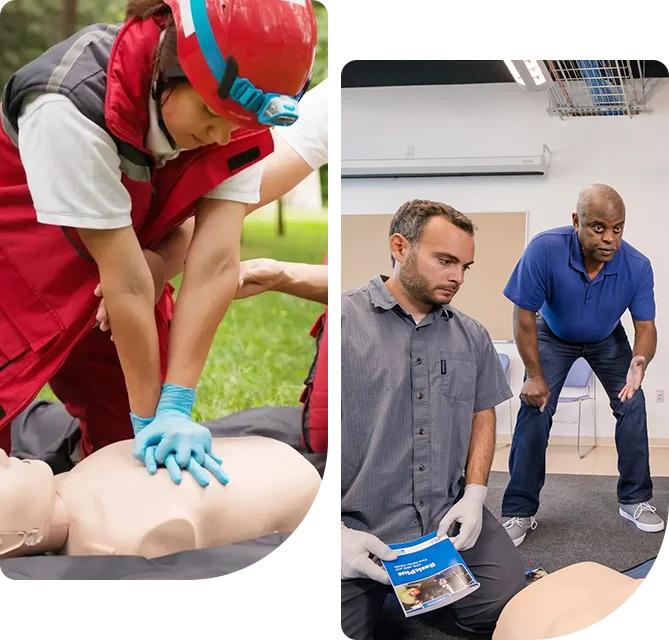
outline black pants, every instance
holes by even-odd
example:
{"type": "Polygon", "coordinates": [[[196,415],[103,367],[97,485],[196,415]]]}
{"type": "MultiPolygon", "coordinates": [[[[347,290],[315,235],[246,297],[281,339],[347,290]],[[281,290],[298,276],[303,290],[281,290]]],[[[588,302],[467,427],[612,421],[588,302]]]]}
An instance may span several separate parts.
{"type": "MultiPolygon", "coordinates": [[[[502,609],[510,599],[524,587],[525,581],[522,561],[508,534],[488,510],[484,508],[482,530],[475,547],[460,553],[463,559],[481,585],[479,589],[453,604],[419,616],[421,620],[437,628],[455,625],[463,631],[475,634],[492,634],[502,609]]],[[[371,579],[341,580],[341,609],[342,631],[353,640],[371,640],[381,607],[387,595],[392,593],[392,589],[371,579]]]]}

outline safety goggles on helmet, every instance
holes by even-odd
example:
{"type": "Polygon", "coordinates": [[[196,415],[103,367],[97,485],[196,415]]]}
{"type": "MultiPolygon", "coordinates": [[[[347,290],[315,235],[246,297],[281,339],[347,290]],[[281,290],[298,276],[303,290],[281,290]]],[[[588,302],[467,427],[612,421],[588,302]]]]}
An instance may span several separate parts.
{"type": "Polygon", "coordinates": [[[255,114],[260,124],[267,126],[289,126],[299,119],[299,110],[298,103],[308,88],[311,77],[296,97],[273,93],[267,93],[255,87],[249,80],[239,77],[236,60],[231,56],[227,63],[216,47],[216,54],[211,54],[215,59],[218,55],[217,65],[212,66],[210,58],[203,48],[204,57],[207,61],[214,76],[219,82],[218,95],[221,99],[231,98],[245,109],[255,114]],[[221,69],[223,70],[220,79],[219,74],[221,69]]]}
{"type": "MultiPolygon", "coordinates": [[[[288,126],[294,123],[299,117],[299,110],[298,103],[310,85],[311,75],[302,90],[295,98],[274,93],[266,93],[256,89],[250,81],[238,77],[234,78],[231,89],[227,94],[219,89],[218,95],[223,99],[230,97],[246,109],[255,114],[260,124],[266,126],[288,126]]],[[[187,79],[186,75],[180,67],[176,66],[165,72],[162,76],[162,81],[173,79],[187,79]]],[[[234,65],[234,58],[230,58],[232,63],[228,68],[234,65]]],[[[226,86],[221,83],[222,87],[226,86]]]]}

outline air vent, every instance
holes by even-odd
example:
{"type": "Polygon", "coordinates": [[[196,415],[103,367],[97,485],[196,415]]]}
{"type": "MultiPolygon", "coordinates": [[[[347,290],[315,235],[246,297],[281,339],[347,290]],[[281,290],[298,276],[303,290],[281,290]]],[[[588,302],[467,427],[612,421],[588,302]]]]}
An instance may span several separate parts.
{"type": "Polygon", "coordinates": [[[551,74],[552,82],[549,91],[549,114],[562,118],[592,116],[625,116],[632,117],[646,111],[647,91],[648,80],[645,76],[645,61],[593,60],[547,60],[543,61],[551,74]]]}

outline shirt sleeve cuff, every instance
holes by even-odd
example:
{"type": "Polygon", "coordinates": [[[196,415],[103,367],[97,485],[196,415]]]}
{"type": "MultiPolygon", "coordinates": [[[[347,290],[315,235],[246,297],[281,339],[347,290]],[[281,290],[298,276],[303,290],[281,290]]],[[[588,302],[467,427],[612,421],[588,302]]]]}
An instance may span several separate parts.
{"type": "Polygon", "coordinates": [[[653,321],[656,317],[655,313],[651,313],[653,314],[631,314],[633,320],[639,322],[653,321]]]}
{"type": "Polygon", "coordinates": [[[74,213],[46,213],[37,211],[37,221],[44,224],[77,228],[90,229],[110,230],[124,228],[132,225],[132,221],[130,216],[105,217],[95,216],[90,216],[74,213]]]}
{"type": "Polygon", "coordinates": [[[490,398],[488,397],[485,398],[476,402],[472,411],[475,413],[487,410],[493,408],[509,399],[513,398],[513,392],[509,391],[501,391],[499,394],[490,398]]]}
{"type": "Polygon", "coordinates": [[[320,169],[320,167],[327,163],[327,157],[323,157],[319,152],[305,148],[296,140],[292,140],[290,136],[281,134],[283,139],[302,159],[313,171],[320,169]]]}
{"type": "Polygon", "coordinates": [[[542,303],[538,306],[537,306],[522,299],[518,296],[514,294],[505,292],[504,294],[506,298],[522,309],[530,311],[537,312],[541,309],[542,303]]]}
{"type": "Polygon", "coordinates": [[[203,197],[212,199],[225,200],[247,204],[257,204],[260,200],[259,192],[254,193],[242,192],[233,192],[217,193],[215,190],[204,195],[203,197]]]}

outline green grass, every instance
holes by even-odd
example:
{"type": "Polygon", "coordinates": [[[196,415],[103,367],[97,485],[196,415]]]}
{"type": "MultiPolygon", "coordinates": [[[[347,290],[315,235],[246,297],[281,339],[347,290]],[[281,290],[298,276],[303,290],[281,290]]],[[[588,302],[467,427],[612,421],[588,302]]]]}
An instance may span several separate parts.
{"type": "MultiPolygon", "coordinates": [[[[196,419],[204,421],[222,416],[229,413],[257,406],[296,405],[315,353],[315,340],[309,336],[309,330],[322,309],[321,305],[282,294],[269,292],[253,298],[234,301],[218,330],[198,388],[198,400],[195,413],[196,419]]],[[[286,236],[276,236],[276,222],[249,219],[245,225],[241,259],[269,257],[284,261],[321,263],[327,249],[327,223],[324,216],[322,221],[287,219],[286,224],[286,236]]]]}
{"type": "MultiPolygon", "coordinates": [[[[321,305],[278,293],[266,293],[259,296],[233,302],[218,330],[199,384],[194,418],[199,421],[210,420],[238,411],[258,406],[279,405],[296,405],[315,353],[315,340],[309,336],[309,330],[322,309],[321,305]]],[[[295,262],[321,263],[327,249],[327,220],[325,215],[308,218],[287,216],[284,237],[277,236],[275,220],[251,216],[245,224],[242,248],[242,259],[266,257],[295,262]]],[[[40,397],[54,398],[46,388],[40,397]]]]}

